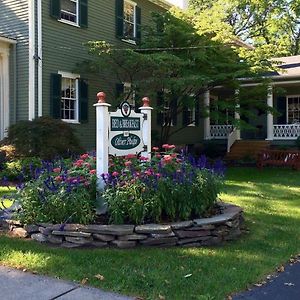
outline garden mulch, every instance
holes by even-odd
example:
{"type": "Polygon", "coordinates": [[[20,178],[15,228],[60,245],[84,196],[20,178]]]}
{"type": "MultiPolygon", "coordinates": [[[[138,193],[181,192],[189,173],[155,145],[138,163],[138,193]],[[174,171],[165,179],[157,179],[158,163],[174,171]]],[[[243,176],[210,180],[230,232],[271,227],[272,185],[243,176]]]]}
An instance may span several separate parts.
{"type": "Polygon", "coordinates": [[[284,272],[279,273],[275,276],[271,276],[267,283],[262,285],[260,284],[252,289],[248,291],[238,294],[231,299],[236,300],[300,300],[300,262],[299,260],[294,264],[287,265],[284,269],[284,272]]]}
{"type": "Polygon", "coordinates": [[[49,277],[37,275],[22,271],[0,266],[0,280],[1,284],[0,295],[0,299],[11,300],[52,300],[56,299],[63,300],[97,300],[101,299],[106,300],[130,300],[135,299],[113,293],[103,291],[99,289],[84,287],[75,283],[51,278],[49,277]]]}

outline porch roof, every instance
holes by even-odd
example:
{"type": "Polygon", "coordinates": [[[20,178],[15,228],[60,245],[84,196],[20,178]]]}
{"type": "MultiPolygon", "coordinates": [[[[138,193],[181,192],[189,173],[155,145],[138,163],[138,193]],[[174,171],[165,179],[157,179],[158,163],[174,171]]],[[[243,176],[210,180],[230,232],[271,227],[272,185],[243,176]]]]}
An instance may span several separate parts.
{"type": "Polygon", "coordinates": [[[280,69],[267,75],[271,76],[270,75],[275,78],[288,78],[300,76],[300,55],[296,55],[296,56],[283,57],[273,58],[272,61],[276,62],[276,63],[280,69]]]}
{"type": "Polygon", "coordinates": [[[17,42],[16,40],[3,35],[3,34],[0,33],[0,42],[5,42],[11,44],[16,44],[17,42]]]}

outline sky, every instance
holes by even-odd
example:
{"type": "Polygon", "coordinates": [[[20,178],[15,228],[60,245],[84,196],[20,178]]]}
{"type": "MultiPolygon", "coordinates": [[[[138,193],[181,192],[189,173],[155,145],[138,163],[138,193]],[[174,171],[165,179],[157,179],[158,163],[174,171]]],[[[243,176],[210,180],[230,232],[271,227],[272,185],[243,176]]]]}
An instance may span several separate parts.
{"type": "Polygon", "coordinates": [[[180,0],[166,0],[169,2],[183,8],[184,3],[188,1],[180,0]]]}

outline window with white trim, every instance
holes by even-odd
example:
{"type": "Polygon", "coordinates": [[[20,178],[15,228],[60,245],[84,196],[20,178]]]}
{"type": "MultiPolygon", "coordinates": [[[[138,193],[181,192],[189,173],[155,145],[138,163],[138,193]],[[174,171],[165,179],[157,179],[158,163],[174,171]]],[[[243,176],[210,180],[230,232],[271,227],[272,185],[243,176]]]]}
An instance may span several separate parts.
{"type": "Polygon", "coordinates": [[[60,14],[61,20],[76,24],[78,24],[78,0],[61,0],[61,16],[60,14]]]}
{"type": "Polygon", "coordinates": [[[300,123],[300,95],[296,95],[294,96],[288,96],[287,99],[287,123],[290,124],[300,123]]]}
{"type": "Polygon", "coordinates": [[[123,26],[123,30],[124,38],[129,40],[132,39],[134,40],[136,37],[136,3],[128,0],[125,0],[124,3],[124,13],[123,26]]]}
{"type": "Polygon", "coordinates": [[[78,85],[78,81],[79,75],[74,74],[70,73],[61,73],[62,77],[61,86],[61,118],[63,121],[70,122],[78,122],[79,118],[78,109],[79,100],[78,85]]]}

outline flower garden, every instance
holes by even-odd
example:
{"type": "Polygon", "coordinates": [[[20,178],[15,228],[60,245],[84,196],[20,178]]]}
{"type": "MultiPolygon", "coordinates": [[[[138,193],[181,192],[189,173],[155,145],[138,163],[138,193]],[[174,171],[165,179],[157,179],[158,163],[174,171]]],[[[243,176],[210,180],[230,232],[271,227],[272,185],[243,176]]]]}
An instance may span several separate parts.
{"type": "Polygon", "coordinates": [[[222,161],[209,162],[204,155],[197,159],[183,152],[175,153],[175,145],[164,144],[163,151],[154,146],[151,160],[142,156],[130,155],[119,157],[110,157],[108,174],[101,174],[106,185],[104,190],[97,194],[96,190],[97,182],[95,153],[86,153],[74,158],[47,160],[37,160],[28,166],[24,166],[18,177],[17,191],[13,196],[18,208],[10,217],[23,225],[36,225],[28,231],[21,233],[19,225],[10,227],[17,235],[26,236],[30,235],[37,240],[70,246],[70,242],[78,246],[83,245],[105,246],[110,245],[126,248],[140,244],[159,245],[194,245],[214,244],[240,235],[239,227],[242,220],[241,209],[218,204],[218,195],[221,189],[224,172],[224,166],[222,161]],[[221,214],[226,215],[221,222],[217,216],[221,214]],[[198,222],[204,217],[209,222],[198,222]],[[96,214],[101,207],[102,214],[96,214]],[[212,219],[216,214],[218,219],[212,219]]]}

